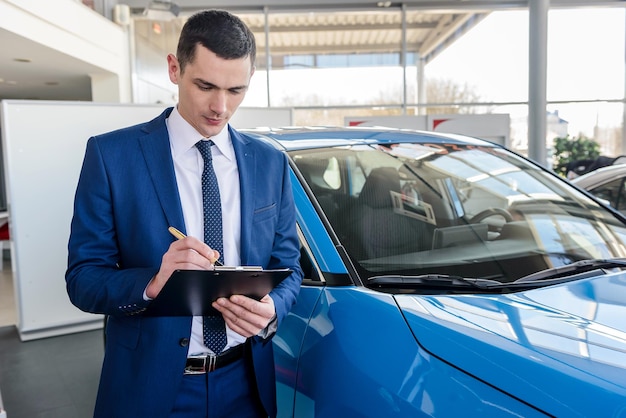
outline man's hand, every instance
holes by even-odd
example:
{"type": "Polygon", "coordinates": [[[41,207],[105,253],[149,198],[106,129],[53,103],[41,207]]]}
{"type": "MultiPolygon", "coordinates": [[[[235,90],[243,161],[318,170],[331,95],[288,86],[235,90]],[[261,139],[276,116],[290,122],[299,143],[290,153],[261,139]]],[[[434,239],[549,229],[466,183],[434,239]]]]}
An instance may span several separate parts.
{"type": "Polygon", "coordinates": [[[172,274],[176,270],[208,270],[214,268],[212,260],[219,258],[219,252],[210,248],[208,245],[194,237],[189,236],[172,243],[167,251],[163,256],[159,272],[155,275],[146,288],[146,296],[152,299],[156,297],[172,274]]]}
{"type": "Polygon", "coordinates": [[[222,314],[227,325],[235,332],[247,338],[257,335],[260,331],[266,328],[275,314],[275,306],[273,300],[269,295],[265,295],[259,302],[255,300],[242,295],[234,295],[229,298],[219,298],[211,305],[222,314]]]}

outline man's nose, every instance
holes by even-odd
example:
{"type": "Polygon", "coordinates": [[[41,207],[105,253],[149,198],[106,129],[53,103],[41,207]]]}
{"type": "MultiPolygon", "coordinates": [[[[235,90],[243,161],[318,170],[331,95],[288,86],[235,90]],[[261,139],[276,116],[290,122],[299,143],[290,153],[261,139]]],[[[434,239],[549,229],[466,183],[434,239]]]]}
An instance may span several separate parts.
{"type": "Polygon", "coordinates": [[[220,91],[216,91],[212,98],[210,105],[210,110],[219,116],[226,112],[226,92],[221,90],[220,91]]]}

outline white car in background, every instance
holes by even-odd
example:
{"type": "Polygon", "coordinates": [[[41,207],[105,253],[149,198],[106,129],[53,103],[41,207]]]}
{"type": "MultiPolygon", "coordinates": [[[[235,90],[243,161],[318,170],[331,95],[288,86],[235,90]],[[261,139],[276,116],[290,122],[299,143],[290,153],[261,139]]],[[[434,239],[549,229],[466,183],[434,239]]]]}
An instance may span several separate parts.
{"type": "Polygon", "coordinates": [[[602,200],[625,215],[626,215],[626,164],[617,164],[599,168],[571,180],[572,183],[581,188],[586,190],[598,198],[602,200]]]}

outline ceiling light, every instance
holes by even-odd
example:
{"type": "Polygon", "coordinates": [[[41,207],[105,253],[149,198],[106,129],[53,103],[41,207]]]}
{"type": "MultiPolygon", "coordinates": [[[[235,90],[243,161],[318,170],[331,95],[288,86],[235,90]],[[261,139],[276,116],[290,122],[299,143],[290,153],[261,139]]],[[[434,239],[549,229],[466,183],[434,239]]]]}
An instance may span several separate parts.
{"type": "Polygon", "coordinates": [[[378,7],[383,7],[387,8],[391,6],[391,1],[379,1],[377,4],[378,7]]]}
{"type": "Polygon", "coordinates": [[[30,59],[24,58],[14,58],[14,61],[24,63],[30,63],[31,61],[30,59]]]}
{"type": "Polygon", "coordinates": [[[152,0],[144,10],[143,15],[147,18],[153,20],[161,20],[166,21],[178,16],[180,11],[180,7],[176,4],[170,1],[166,0],[152,0]]]}

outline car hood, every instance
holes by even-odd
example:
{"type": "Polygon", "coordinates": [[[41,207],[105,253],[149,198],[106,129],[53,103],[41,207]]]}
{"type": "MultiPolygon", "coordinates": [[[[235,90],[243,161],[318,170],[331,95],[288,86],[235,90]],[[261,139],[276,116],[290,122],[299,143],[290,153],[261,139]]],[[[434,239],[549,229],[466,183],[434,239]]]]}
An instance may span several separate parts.
{"type": "Polygon", "coordinates": [[[597,416],[599,404],[612,416],[626,416],[626,274],[618,273],[533,290],[502,295],[396,295],[396,299],[419,344],[431,354],[477,378],[549,414],[559,416],[597,416]]]}

